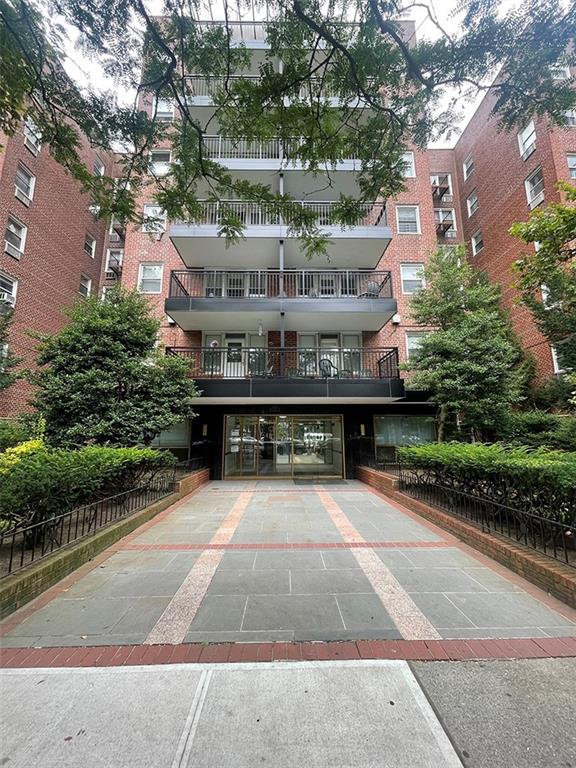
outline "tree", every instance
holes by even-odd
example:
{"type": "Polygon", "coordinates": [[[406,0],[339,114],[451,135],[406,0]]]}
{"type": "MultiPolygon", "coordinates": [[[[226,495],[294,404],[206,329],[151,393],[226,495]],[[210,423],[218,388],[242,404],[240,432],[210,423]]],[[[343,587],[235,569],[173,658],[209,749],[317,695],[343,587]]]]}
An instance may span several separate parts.
{"type": "Polygon", "coordinates": [[[161,431],[193,415],[191,402],[197,391],[189,376],[188,367],[184,360],[162,355],[155,350],[160,321],[152,317],[147,300],[139,294],[116,289],[108,293],[105,301],[95,298],[79,301],[69,312],[70,322],[62,331],[44,341],[38,359],[41,369],[34,379],[38,389],[33,404],[46,420],[45,436],[48,442],[59,447],[74,447],[89,444],[125,445],[148,444],[161,431]]]}
{"type": "MultiPolygon", "coordinates": [[[[89,191],[102,216],[114,214],[123,221],[141,221],[135,202],[144,185],[171,219],[198,220],[203,201],[249,200],[266,206],[300,237],[309,256],[326,252],[327,236],[319,230],[314,212],[295,204],[290,195],[233,175],[213,159],[207,135],[215,132],[256,142],[277,139],[287,162],[297,160],[317,176],[319,191],[332,184],[331,171],[339,160],[356,156],[361,166],[356,194],[340,197],[330,219],[335,224],[350,225],[366,214],[366,206],[395,195],[404,187],[402,152],[409,146],[425,147],[432,134],[446,132],[454,123],[458,104],[453,98],[445,109],[447,93],[460,88],[462,98],[486,90],[495,94],[494,112],[504,130],[525,125],[532,116],[546,116],[554,124],[566,124],[566,111],[576,106],[576,91],[571,82],[553,77],[553,66],[575,63],[576,4],[547,0],[518,0],[505,11],[498,0],[458,1],[447,32],[430,1],[404,3],[393,0],[221,0],[219,23],[197,24],[214,12],[210,2],[176,3],[166,0],[153,13],[144,0],[53,0],[48,16],[41,0],[0,0],[2,60],[0,67],[0,128],[11,134],[25,116],[32,120],[55,155],[89,191]],[[119,108],[113,94],[82,90],[68,79],[61,64],[70,45],[62,21],[72,30],[82,54],[100,63],[120,91],[137,91],[134,105],[119,108]],[[126,147],[119,184],[86,168],[79,154],[79,129],[99,148],[126,147]],[[238,20],[266,19],[269,48],[259,51],[258,67],[249,69],[250,52],[239,43],[238,20]],[[167,141],[173,146],[173,162],[167,175],[156,178],[149,175],[149,150],[167,141]],[[216,115],[203,123],[190,100],[195,93],[213,95],[216,115]],[[398,19],[410,13],[420,14],[431,31],[419,41],[398,19]],[[168,126],[157,114],[157,98],[173,101],[179,120],[168,126]],[[151,116],[139,108],[141,95],[152,108],[151,116]],[[337,109],[330,100],[334,95],[340,100],[337,109]]],[[[242,235],[244,223],[233,206],[222,204],[219,210],[221,234],[233,242],[242,235]]]]}
{"type": "Polygon", "coordinates": [[[21,360],[11,352],[9,342],[9,330],[13,314],[13,310],[7,303],[0,301],[0,391],[4,390],[21,376],[15,369],[21,360]]]}
{"type": "Polygon", "coordinates": [[[500,287],[488,283],[484,275],[473,270],[467,261],[465,249],[460,247],[447,251],[440,251],[433,255],[424,271],[425,285],[411,300],[411,314],[416,324],[436,328],[425,336],[406,367],[414,373],[411,384],[430,391],[432,400],[438,404],[438,441],[443,441],[449,421],[456,421],[475,439],[488,435],[512,404],[518,401],[521,384],[521,352],[513,336],[510,325],[499,306],[500,287]]]}
{"type": "Polygon", "coordinates": [[[532,211],[527,222],[513,224],[510,234],[528,244],[538,243],[538,250],[524,256],[515,263],[522,304],[529,308],[539,329],[556,351],[559,366],[573,378],[573,385],[576,390],[576,309],[576,188],[562,182],[558,187],[566,194],[566,202],[550,204],[545,208],[532,211]]]}

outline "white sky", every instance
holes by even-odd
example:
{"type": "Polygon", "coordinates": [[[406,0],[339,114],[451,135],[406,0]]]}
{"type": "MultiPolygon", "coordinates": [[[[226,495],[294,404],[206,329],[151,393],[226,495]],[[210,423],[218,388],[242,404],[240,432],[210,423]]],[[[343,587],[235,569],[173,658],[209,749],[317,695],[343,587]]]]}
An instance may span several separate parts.
{"type": "MultiPolygon", "coordinates": [[[[89,87],[98,92],[115,90],[120,103],[127,104],[133,100],[134,93],[118,90],[110,79],[106,77],[97,61],[87,59],[81,51],[74,47],[75,36],[73,30],[69,29],[70,43],[69,54],[64,66],[70,76],[82,87],[89,87]]],[[[452,98],[458,98],[458,108],[461,117],[454,126],[456,130],[448,139],[443,137],[431,142],[430,147],[453,147],[460,132],[467,124],[482,98],[482,93],[472,100],[464,98],[454,91],[445,99],[446,106],[452,98]]],[[[439,22],[448,33],[457,32],[458,20],[452,13],[462,0],[428,0],[429,5],[439,22]]],[[[422,8],[413,8],[406,17],[416,22],[416,34],[419,40],[436,37],[439,33],[422,8]]],[[[158,15],[162,13],[162,0],[150,0],[145,4],[150,13],[158,15]]],[[[515,4],[514,0],[503,0],[500,6],[504,9],[515,4]]],[[[215,17],[222,15],[214,12],[215,17]]]]}

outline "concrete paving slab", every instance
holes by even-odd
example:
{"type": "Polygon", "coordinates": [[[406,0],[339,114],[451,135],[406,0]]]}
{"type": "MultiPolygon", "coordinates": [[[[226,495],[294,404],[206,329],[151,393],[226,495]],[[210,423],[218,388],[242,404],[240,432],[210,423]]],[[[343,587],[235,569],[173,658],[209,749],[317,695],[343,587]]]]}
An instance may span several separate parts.
{"type": "Polygon", "coordinates": [[[478,627],[499,626],[519,626],[550,627],[570,624],[570,622],[530,596],[523,593],[514,594],[500,593],[482,594],[450,595],[450,600],[478,627]]]}
{"type": "Polygon", "coordinates": [[[300,570],[321,570],[325,569],[325,565],[322,555],[320,551],[296,551],[274,550],[272,551],[260,551],[256,553],[254,564],[254,570],[271,570],[286,569],[291,571],[300,570]]]}
{"type": "Polygon", "coordinates": [[[83,579],[64,595],[68,598],[75,597],[87,597],[91,596],[95,598],[122,597],[170,597],[174,595],[180,586],[186,575],[185,571],[174,572],[170,571],[143,571],[137,570],[127,573],[111,574],[99,589],[92,589],[85,592],[86,580],[83,579]]]}
{"type": "Polygon", "coordinates": [[[371,584],[361,569],[333,569],[329,571],[310,570],[306,571],[295,571],[291,573],[291,590],[293,595],[342,594],[358,593],[375,594],[371,584]]]}
{"type": "MultiPolygon", "coordinates": [[[[379,598],[374,594],[356,594],[352,595],[346,594],[336,595],[336,600],[345,626],[347,630],[363,631],[367,629],[395,629],[394,622],[383,606],[379,598]]],[[[396,636],[401,637],[398,631],[396,636]]]]}
{"type": "Polygon", "coordinates": [[[326,569],[330,570],[337,569],[349,569],[360,568],[360,565],[352,552],[345,550],[321,550],[321,556],[326,569]]]}
{"type": "Polygon", "coordinates": [[[276,570],[263,572],[259,571],[239,570],[235,571],[229,570],[221,571],[217,570],[208,588],[207,595],[281,595],[290,593],[290,581],[289,570],[276,570]]]}
{"type": "Polygon", "coordinates": [[[207,595],[203,600],[190,626],[190,631],[198,631],[202,630],[215,631],[240,630],[245,609],[247,597],[243,596],[221,596],[207,595]]]}
{"type": "Polygon", "coordinates": [[[256,557],[256,552],[252,551],[245,552],[225,552],[218,566],[218,571],[229,570],[248,570],[253,569],[256,557]]]}
{"type": "Polygon", "coordinates": [[[436,629],[453,628],[463,628],[476,626],[474,622],[454,605],[446,595],[439,593],[415,593],[410,596],[414,602],[436,629]]]}
{"type": "Polygon", "coordinates": [[[145,598],[134,598],[131,606],[121,619],[114,625],[113,630],[115,634],[149,633],[165,610],[171,599],[164,597],[147,597],[145,598]]]}
{"type": "Polygon", "coordinates": [[[394,576],[408,593],[431,593],[435,592],[446,593],[474,592],[487,593],[487,588],[468,574],[456,568],[416,569],[394,568],[394,576]]]}
{"type": "Polygon", "coordinates": [[[299,630],[322,631],[345,629],[335,598],[331,595],[278,595],[274,596],[248,596],[242,629],[257,631],[268,630],[299,630]]]}
{"type": "Polygon", "coordinates": [[[121,618],[126,614],[133,604],[134,598],[119,598],[76,600],[58,598],[26,619],[9,633],[12,636],[37,634],[43,636],[95,634],[111,631],[121,618]]]}
{"type": "Polygon", "coordinates": [[[466,768],[573,768],[576,764],[576,659],[535,659],[513,661],[441,663],[437,662],[415,663],[411,665],[441,720],[461,754],[466,768]]]}

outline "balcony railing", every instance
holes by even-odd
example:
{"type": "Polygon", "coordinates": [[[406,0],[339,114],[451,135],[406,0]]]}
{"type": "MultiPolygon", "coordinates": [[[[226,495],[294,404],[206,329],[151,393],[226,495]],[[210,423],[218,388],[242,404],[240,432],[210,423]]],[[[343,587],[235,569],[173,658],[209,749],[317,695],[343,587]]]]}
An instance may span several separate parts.
{"type": "MultiPolygon", "coordinates": [[[[243,75],[232,75],[226,78],[220,77],[207,77],[203,75],[186,75],[187,96],[193,99],[200,98],[210,100],[221,91],[233,91],[235,83],[248,81],[255,83],[261,82],[261,78],[257,76],[243,75]]],[[[317,78],[309,78],[301,87],[295,87],[292,94],[286,93],[286,99],[297,98],[302,100],[315,99],[321,94],[323,99],[339,99],[340,94],[334,84],[319,77],[317,78]]]]}
{"type": "MultiPolygon", "coordinates": [[[[218,135],[203,135],[203,148],[206,156],[215,160],[235,159],[258,160],[275,160],[288,162],[292,159],[303,142],[301,138],[283,139],[276,137],[268,139],[255,139],[240,137],[230,137],[218,135]]],[[[354,162],[355,153],[351,152],[350,157],[344,159],[343,162],[354,162]]]]}
{"type": "Polygon", "coordinates": [[[387,271],[323,270],[264,270],[234,271],[195,269],[171,271],[169,298],[287,298],[327,299],[342,298],[392,298],[392,288],[391,273],[387,271]]]}
{"type": "Polygon", "coordinates": [[[320,379],[398,379],[398,348],[332,348],[248,347],[229,345],[222,347],[216,346],[192,348],[188,347],[168,347],[165,353],[187,359],[190,365],[190,375],[195,379],[283,378],[320,379]]]}
{"type": "MultiPolygon", "coordinates": [[[[296,207],[300,207],[315,214],[316,224],[322,226],[341,225],[334,221],[338,203],[331,201],[293,201],[280,206],[270,204],[231,200],[215,202],[201,201],[201,210],[199,215],[193,223],[200,226],[220,226],[223,216],[233,214],[246,226],[264,227],[269,226],[280,226],[283,222],[282,210],[288,213],[296,207]]],[[[360,206],[363,216],[355,226],[387,226],[385,203],[365,203],[360,206]]],[[[189,221],[175,221],[174,225],[188,225],[189,221]]]]}

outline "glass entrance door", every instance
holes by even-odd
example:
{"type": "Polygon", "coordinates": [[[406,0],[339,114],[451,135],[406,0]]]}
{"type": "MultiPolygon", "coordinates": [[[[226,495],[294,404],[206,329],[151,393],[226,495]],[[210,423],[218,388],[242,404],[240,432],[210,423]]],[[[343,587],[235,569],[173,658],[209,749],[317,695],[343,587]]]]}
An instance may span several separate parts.
{"type": "Polygon", "coordinates": [[[237,415],[226,417],[224,440],[223,473],[225,478],[240,477],[305,477],[320,476],[343,477],[344,472],[342,422],[342,416],[237,415]]]}

